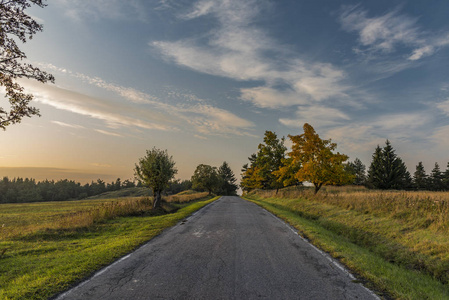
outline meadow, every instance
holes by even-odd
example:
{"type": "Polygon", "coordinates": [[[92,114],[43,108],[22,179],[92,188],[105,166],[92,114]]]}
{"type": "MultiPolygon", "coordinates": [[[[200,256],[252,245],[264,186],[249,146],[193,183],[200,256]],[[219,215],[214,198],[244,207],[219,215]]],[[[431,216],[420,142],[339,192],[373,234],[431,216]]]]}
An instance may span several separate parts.
{"type": "Polygon", "coordinates": [[[47,299],[62,291],[141,245],[153,237],[159,234],[166,228],[172,226],[192,213],[218,198],[207,197],[207,193],[185,193],[166,197],[162,209],[154,211],[151,208],[151,200],[147,197],[48,202],[21,204],[0,204],[0,299],[47,299]]]}
{"type": "Polygon", "coordinates": [[[294,226],[300,233],[321,249],[328,252],[357,274],[369,286],[384,296],[399,299],[449,299],[449,192],[425,192],[369,190],[362,187],[326,187],[315,196],[312,190],[305,188],[293,188],[277,191],[257,191],[247,194],[246,198],[268,209],[294,226]]]}

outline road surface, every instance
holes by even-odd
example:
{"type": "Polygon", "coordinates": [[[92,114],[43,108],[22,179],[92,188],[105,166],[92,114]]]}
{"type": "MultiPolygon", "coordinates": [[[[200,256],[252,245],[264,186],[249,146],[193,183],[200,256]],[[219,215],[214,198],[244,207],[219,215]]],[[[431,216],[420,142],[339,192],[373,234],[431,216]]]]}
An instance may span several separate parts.
{"type": "Polygon", "coordinates": [[[131,254],[99,272],[87,281],[61,295],[56,299],[102,299],[106,300],[117,299],[308,299],[378,299],[375,295],[360,284],[353,282],[353,277],[334,262],[298,236],[290,227],[259,206],[238,197],[223,197],[152,240],[131,254]]]}

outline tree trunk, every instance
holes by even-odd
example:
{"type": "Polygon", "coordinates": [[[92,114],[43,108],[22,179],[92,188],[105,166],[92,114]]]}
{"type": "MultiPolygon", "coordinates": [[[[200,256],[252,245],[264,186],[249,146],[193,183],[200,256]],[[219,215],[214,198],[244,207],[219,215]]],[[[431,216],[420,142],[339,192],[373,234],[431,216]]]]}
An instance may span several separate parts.
{"type": "Polygon", "coordinates": [[[154,194],[153,209],[155,209],[161,206],[161,191],[155,191],[153,192],[154,194]]]}
{"type": "Polygon", "coordinates": [[[314,182],[315,189],[314,194],[317,194],[320,189],[321,188],[323,184],[321,183],[318,184],[318,183],[315,184],[314,182]]]}

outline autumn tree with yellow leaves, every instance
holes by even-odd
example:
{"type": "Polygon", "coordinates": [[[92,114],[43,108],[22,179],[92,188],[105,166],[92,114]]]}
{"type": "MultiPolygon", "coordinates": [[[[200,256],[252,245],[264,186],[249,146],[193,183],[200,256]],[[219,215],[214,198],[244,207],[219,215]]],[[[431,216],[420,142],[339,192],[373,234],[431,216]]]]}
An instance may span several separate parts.
{"type": "Polygon", "coordinates": [[[307,181],[312,183],[315,188],[315,193],[317,193],[323,185],[341,185],[351,183],[354,179],[352,175],[345,171],[343,163],[349,158],[345,154],[333,153],[338,145],[330,140],[322,140],[310,124],[306,123],[303,125],[304,133],[300,135],[288,135],[292,142],[292,150],[289,154],[289,158],[284,160],[284,165],[279,170],[274,172],[278,179],[286,185],[291,181],[295,179],[300,182],[307,181]]]}

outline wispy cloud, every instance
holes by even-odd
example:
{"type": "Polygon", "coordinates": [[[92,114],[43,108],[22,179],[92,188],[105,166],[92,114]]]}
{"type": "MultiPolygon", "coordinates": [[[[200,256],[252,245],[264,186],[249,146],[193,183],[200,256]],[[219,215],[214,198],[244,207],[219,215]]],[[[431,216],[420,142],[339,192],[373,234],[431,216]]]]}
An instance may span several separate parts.
{"type": "Polygon", "coordinates": [[[190,128],[193,132],[208,135],[240,135],[253,136],[248,130],[254,127],[253,123],[236,115],[230,111],[215,107],[191,93],[183,93],[171,90],[165,92],[164,101],[159,97],[128,87],[110,83],[100,78],[72,72],[64,68],[60,68],[53,65],[40,63],[40,66],[53,72],[59,72],[79,79],[84,82],[119,96],[126,101],[115,101],[92,97],[53,86],[48,86],[26,81],[27,87],[34,92],[39,102],[61,109],[104,121],[109,128],[125,127],[169,131],[190,130],[184,124],[191,124],[190,128]],[[174,103],[168,103],[168,98],[174,103]]]}
{"type": "Polygon", "coordinates": [[[122,135],[117,133],[103,130],[99,129],[95,129],[96,132],[106,135],[117,137],[122,137],[122,135]]]}
{"type": "Polygon", "coordinates": [[[264,1],[240,1],[234,0],[228,1],[216,0],[214,1],[199,1],[194,4],[191,10],[181,15],[182,20],[188,20],[202,17],[207,15],[216,18],[219,25],[207,33],[207,42],[204,44],[204,35],[175,41],[154,41],[149,44],[161,52],[167,60],[202,73],[225,77],[240,81],[263,81],[263,85],[241,89],[241,99],[253,102],[256,106],[275,108],[325,100],[334,97],[345,97],[345,91],[349,88],[341,82],[347,77],[343,71],[328,63],[306,61],[289,52],[288,47],[281,44],[253,25],[265,3],[264,1]],[[266,55],[270,53],[275,55],[266,55]]]}
{"type": "Polygon", "coordinates": [[[436,106],[440,111],[448,116],[449,116],[449,99],[447,100],[436,104],[436,106]]]}
{"type": "Polygon", "coordinates": [[[279,119],[280,123],[290,127],[301,127],[305,123],[312,123],[310,124],[318,123],[322,126],[333,125],[346,121],[350,120],[350,117],[346,114],[338,109],[329,107],[321,106],[302,106],[298,108],[296,114],[296,118],[292,119],[287,118],[283,118],[279,119]]]}
{"type": "Polygon", "coordinates": [[[404,14],[401,14],[398,8],[392,10],[382,15],[373,17],[368,17],[368,12],[358,5],[356,6],[347,6],[343,7],[339,20],[343,29],[349,32],[356,32],[359,36],[359,47],[354,49],[356,53],[371,53],[375,52],[386,53],[391,53],[396,51],[401,47],[406,47],[410,51],[407,56],[407,60],[414,61],[433,54],[440,48],[449,45],[449,37],[448,33],[441,35],[427,32],[418,25],[418,18],[414,18],[404,14]]]}
{"type": "Polygon", "coordinates": [[[66,16],[75,21],[95,20],[106,19],[131,19],[129,18],[138,19],[144,21],[146,18],[144,6],[140,1],[134,0],[120,1],[122,0],[93,0],[89,1],[79,0],[60,0],[55,2],[55,4],[63,8],[66,16]]]}
{"type": "Polygon", "coordinates": [[[113,166],[109,164],[99,163],[91,163],[90,165],[95,167],[104,168],[109,168],[113,166]]]}
{"type": "Polygon", "coordinates": [[[79,125],[73,124],[69,124],[64,122],[58,121],[51,121],[51,123],[64,127],[68,128],[79,129],[83,129],[86,127],[79,125]]]}

